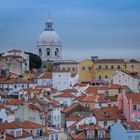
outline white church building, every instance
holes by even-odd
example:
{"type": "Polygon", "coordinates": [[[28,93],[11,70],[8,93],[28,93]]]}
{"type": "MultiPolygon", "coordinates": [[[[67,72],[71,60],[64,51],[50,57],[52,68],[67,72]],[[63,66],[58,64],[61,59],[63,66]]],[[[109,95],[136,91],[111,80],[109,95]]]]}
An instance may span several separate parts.
{"type": "Polygon", "coordinates": [[[42,61],[57,61],[62,59],[62,44],[60,38],[54,30],[53,25],[53,23],[51,19],[49,17],[46,23],[46,27],[42,33],[41,34],[37,42],[37,47],[38,55],[41,57],[42,61]]]}

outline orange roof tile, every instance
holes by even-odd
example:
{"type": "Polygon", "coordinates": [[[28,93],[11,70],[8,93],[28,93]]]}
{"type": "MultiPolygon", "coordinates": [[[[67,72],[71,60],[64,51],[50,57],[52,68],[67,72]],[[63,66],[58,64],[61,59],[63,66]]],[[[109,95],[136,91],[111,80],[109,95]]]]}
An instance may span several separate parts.
{"type": "Polygon", "coordinates": [[[128,101],[132,100],[132,103],[135,104],[140,104],[140,93],[125,93],[125,95],[128,101]]]}
{"type": "Polygon", "coordinates": [[[76,96],[71,93],[61,93],[63,94],[56,95],[53,97],[58,98],[76,98],[76,96]]]}
{"type": "Polygon", "coordinates": [[[106,121],[104,120],[108,121],[120,119],[124,119],[120,117],[122,116],[119,115],[119,111],[117,107],[116,106],[114,107],[103,107],[100,109],[94,111],[94,114],[98,121],[106,121]]]}
{"type": "Polygon", "coordinates": [[[52,73],[46,73],[39,75],[38,78],[43,79],[52,79],[52,73]]]}
{"type": "Polygon", "coordinates": [[[19,105],[23,105],[24,103],[24,101],[23,100],[15,99],[12,98],[8,100],[8,105],[16,105],[14,106],[19,105]]]}
{"type": "Polygon", "coordinates": [[[76,86],[80,87],[84,87],[88,85],[85,83],[76,83],[76,85],[75,83],[73,87],[78,87],[76,86]]]}

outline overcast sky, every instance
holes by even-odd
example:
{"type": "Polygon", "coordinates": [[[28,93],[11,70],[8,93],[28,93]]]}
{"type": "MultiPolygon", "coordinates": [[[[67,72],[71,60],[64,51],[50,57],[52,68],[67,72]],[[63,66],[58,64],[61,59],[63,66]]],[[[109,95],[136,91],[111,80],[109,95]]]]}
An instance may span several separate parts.
{"type": "Polygon", "coordinates": [[[55,32],[56,31],[60,37],[63,43],[63,59],[79,59],[90,58],[90,56],[98,56],[101,58],[133,58],[140,59],[140,0],[0,0],[0,46],[1,50],[7,50],[13,48],[19,48],[28,51],[37,52],[36,43],[41,33],[45,27],[45,23],[48,17],[49,12],[54,23],[55,32]]]}

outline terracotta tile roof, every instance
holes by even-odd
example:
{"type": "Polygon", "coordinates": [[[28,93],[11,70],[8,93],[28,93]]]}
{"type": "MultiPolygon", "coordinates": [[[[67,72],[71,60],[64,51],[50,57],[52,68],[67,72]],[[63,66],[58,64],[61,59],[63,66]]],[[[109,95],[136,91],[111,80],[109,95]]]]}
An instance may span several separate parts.
{"type": "Polygon", "coordinates": [[[36,106],[33,104],[29,104],[28,107],[32,110],[38,112],[42,112],[42,110],[41,110],[36,106]]]}
{"type": "Polygon", "coordinates": [[[52,79],[52,73],[46,73],[39,75],[38,78],[41,79],[52,79]]]}
{"type": "Polygon", "coordinates": [[[72,105],[68,107],[63,110],[64,113],[68,113],[68,112],[73,110],[74,109],[80,105],[77,103],[75,103],[73,104],[72,105]]]}
{"type": "Polygon", "coordinates": [[[105,130],[105,129],[97,125],[89,125],[84,128],[84,129],[88,131],[89,130],[105,130]]]}
{"type": "Polygon", "coordinates": [[[124,89],[128,89],[128,86],[124,85],[114,84],[110,86],[109,89],[121,89],[119,88],[124,89]]]}
{"type": "Polygon", "coordinates": [[[107,96],[105,99],[111,102],[117,102],[117,97],[119,96],[116,95],[114,96],[107,96]]]}
{"type": "Polygon", "coordinates": [[[2,84],[35,84],[35,82],[31,80],[27,80],[18,78],[10,78],[12,79],[7,79],[3,81],[0,82],[2,84]]]}
{"type": "Polygon", "coordinates": [[[76,85],[75,83],[73,87],[86,87],[88,85],[85,83],[76,83],[76,85]]]}
{"type": "Polygon", "coordinates": [[[21,127],[24,129],[33,129],[40,128],[44,128],[44,126],[40,124],[30,121],[25,121],[21,122],[21,127]]]}
{"type": "Polygon", "coordinates": [[[22,100],[16,99],[10,98],[12,99],[9,99],[7,104],[10,105],[16,105],[14,106],[19,105],[23,105],[24,103],[24,101],[22,100]]]}
{"type": "Polygon", "coordinates": [[[132,101],[132,103],[135,104],[140,104],[140,93],[125,93],[126,99],[127,97],[128,103],[131,99],[132,101]]]}
{"type": "Polygon", "coordinates": [[[131,125],[131,130],[140,130],[140,122],[127,122],[127,124],[131,125]]]}
{"type": "Polygon", "coordinates": [[[78,102],[82,102],[87,96],[85,94],[80,96],[79,96],[74,99],[75,100],[80,101],[78,102]]]}
{"type": "Polygon", "coordinates": [[[84,140],[88,139],[87,138],[86,131],[82,131],[82,132],[78,134],[74,134],[70,136],[75,140],[81,140],[79,139],[84,140]]]}
{"type": "Polygon", "coordinates": [[[88,87],[85,91],[87,93],[98,93],[99,90],[108,90],[108,86],[92,86],[88,87]]]}
{"type": "Polygon", "coordinates": [[[85,98],[84,98],[83,102],[93,102],[99,98],[99,95],[98,94],[94,94],[89,96],[88,96],[85,98]]]}
{"type": "Polygon", "coordinates": [[[18,59],[18,58],[22,59],[24,57],[20,56],[12,55],[7,55],[5,56],[0,56],[0,58],[4,59],[7,58],[18,59]]]}
{"type": "Polygon", "coordinates": [[[58,95],[53,96],[55,97],[53,98],[76,98],[76,96],[71,93],[62,93],[58,95]]]}
{"type": "Polygon", "coordinates": [[[45,89],[45,91],[50,91],[52,93],[56,93],[57,91],[57,89],[53,88],[50,86],[36,86],[35,90],[36,89],[37,90],[41,90],[45,89]]]}
{"type": "Polygon", "coordinates": [[[6,109],[6,107],[2,104],[0,104],[0,109],[6,109]]]}
{"type": "Polygon", "coordinates": [[[89,86],[85,91],[87,93],[97,93],[97,91],[98,87],[93,86],[89,86]]]}
{"type": "Polygon", "coordinates": [[[118,119],[124,119],[120,117],[122,116],[119,115],[119,111],[117,107],[116,106],[114,107],[103,107],[100,109],[94,111],[94,114],[98,121],[112,121],[113,120],[114,121],[118,119]]]}
{"type": "Polygon", "coordinates": [[[59,102],[54,99],[49,99],[49,103],[55,104],[59,104],[59,102]]]}
{"type": "Polygon", "coordinates": [[[29,133],[25,131],[23,131],[22,136],[15,137],[11,135],[6,133],[6,140],[11,140],[22,139],[30,137],[32,137],[32,134],[29,133]]]}
{"type": "Polygon", "coordinates": [[[61,92],[66,93],[74,93],[78,91],[75,89],[66,89],[61,92]]]}

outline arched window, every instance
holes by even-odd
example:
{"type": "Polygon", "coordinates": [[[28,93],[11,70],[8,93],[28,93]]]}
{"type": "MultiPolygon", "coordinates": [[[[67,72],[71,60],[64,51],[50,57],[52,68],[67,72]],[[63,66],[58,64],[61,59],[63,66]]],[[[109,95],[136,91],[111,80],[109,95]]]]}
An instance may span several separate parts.
{"type": "Polygon", "coordinates": [[[47,56],[50,56],[51,55],[51,51],[50,48],[47,48],[46,51],[47,56]]]}
{"type": "Polygon", "coordinates": [[[55,56],[58,57],[59,57],[59,49],[57,47],[55,50],[55,56]]]}
{"type": "Polygon", "coordinates": [[[40,47],[39,50],[39,56],[42,56],[42,51],[40,47]]]}

